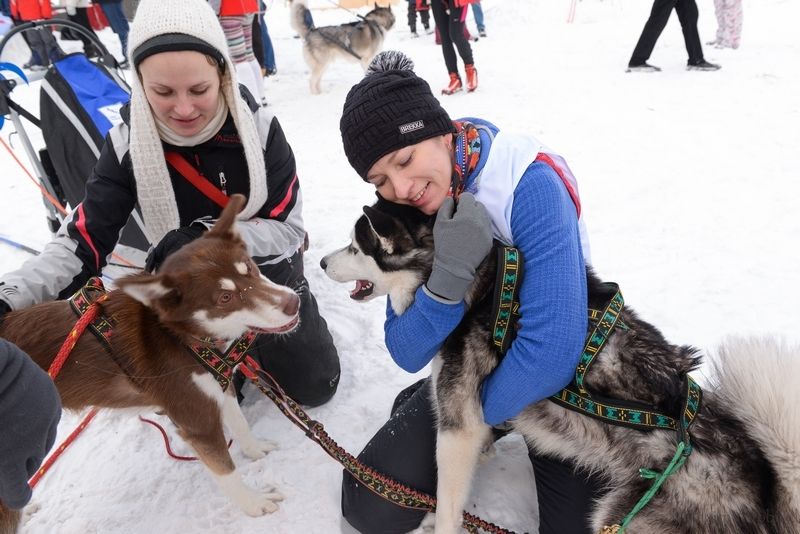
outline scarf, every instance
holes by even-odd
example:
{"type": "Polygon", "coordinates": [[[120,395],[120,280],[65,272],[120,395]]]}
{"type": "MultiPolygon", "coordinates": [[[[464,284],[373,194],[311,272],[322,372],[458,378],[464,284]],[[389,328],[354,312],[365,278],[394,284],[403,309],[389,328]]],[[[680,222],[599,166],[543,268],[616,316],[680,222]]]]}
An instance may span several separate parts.
{"type": "Polygon", "coordinates": [[[221,129],[227,118],[228,114],[228,108],[221,92],[220,92],[216,109],[213,116],[207,125],[202,128],[199,132],[189,137],[180,135],[173,130],[165,123],[153,115],[156,128],[160,138],[167,143],[174,146],[187,147],[199,145],[209,140],[221,129]]]}
{"type": "Polygon", "coordinates": [[[480,159],[481,143],[478,130],[473,124],[466,121],[452,121],[457,131],[453,148],[453,157],[454,163],[451,181],[451,195],[457,199],[463,191],[466,184],[466,180],[476,168],[480,159]]]}

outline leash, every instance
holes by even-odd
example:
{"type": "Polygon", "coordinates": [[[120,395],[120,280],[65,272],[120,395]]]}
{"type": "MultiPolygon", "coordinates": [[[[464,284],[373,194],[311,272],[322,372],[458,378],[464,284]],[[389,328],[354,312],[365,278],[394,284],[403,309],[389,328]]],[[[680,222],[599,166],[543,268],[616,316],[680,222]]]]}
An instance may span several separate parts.
{"type": "Polygon", "coordinates": [[[346,8],[339,3],[332,0],[326,0],[327,2],[331,4],[335,7],[343,10],[360,19],[365,20],[367,19],[364,16],[357,13],[353,11],[348,8],[346,8]]]}
{"type": "Polygon", "coordinates": [[[37,471],[30,479],[28,483],[31,489],[33,489],[61,455],[74,441],[78,436],[86,427],[97,414],[99,410],[98,408],[92,408],[79,424],[59,446],[56,450],[53,451],[47,459],[37,471]]]}
{"type": "MultiPolygon", "coordinates": [[[[176,454],[171,447],[169,439],[165,429],[157,422],[139,415],[139,420],[156,428],[161,433],[168,456],[179,461],[197,461],[199,458],[192,456],[184,456],[176,454]]],[[[233,440],[228,440],[228,449],[233,444],[233,440]]]]}
{"type": "MultiPolygon", "coordinates": [[[[70,332],[48,370],[48,374],[52,380],[56,378],[74,347],[80,337],[89,325],[98,315],[101,302],[105,301],[107,296],[103,294],[78,321],[70,332]]],[[[75,440],[97,414],[99,410],[93,407],[79,424],[49,457],[29,481],[29,487],[34,488],[55,462],[75,440]]]]}
{"type": "MultiPolygon", "coordinates": [[[[377,495],[394,504],[405,508],[435,512],[436,502],[435,497],[411,488],[379,473],[363,463],[340,446],[329,436],[320,422],[310,418],[306,412],[289,397],[271,375],[262,369],[252,357],[247,356],[239,368],[248,379],[265,395],[269,398],[288,419],[302,430],[308,438],[315,442],[330,456],[344,467],[357,481],[377,495]]],[[[494,534],[514,534],[514,532],[503,528],[469,513],[463,511],[463,527],[474,534],[480,530],[494,534]]]]}

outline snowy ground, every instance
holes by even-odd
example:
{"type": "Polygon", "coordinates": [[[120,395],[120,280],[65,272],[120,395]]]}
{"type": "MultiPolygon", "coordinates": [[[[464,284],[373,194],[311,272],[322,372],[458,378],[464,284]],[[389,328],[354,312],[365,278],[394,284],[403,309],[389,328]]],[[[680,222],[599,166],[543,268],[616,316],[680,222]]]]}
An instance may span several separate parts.
{"type": "MultiPolygon", "coordinates": [[[[472,45],[481,83],[478,92],[442,98],[452,117],[471,115],[488,118],[503,128],[530,131],[566,157],[579,180],[595,267],[603,278],[619,282],[628,303],[661,329],[670,340],[709,348],[729,334],[772,333],[796,342],[800,293],[797,199],[800,188],[800,79],[796,67],[800,54],[794,23],[800,16],[800,4],[787,0],[746,0],[742,48],[735,51],[706,48],[706,58],[724,65],[719,73],[685,72],[686,56],[676,16],[672,17],[657,46],[651,61],[665,70],[658,74],[625,74],[625,66],[652,4],[641,0],[582,0],[573,24],[566,23],[570,0],[483,0],[489,37],[472,45]]],[[[258,462],[247,461],[234,443],[233,456],[251,487],[278,486],[288,497],[276,514],[249,519],[222,496],[200,465],[169,460],[157,433],[129,414],[101,413],[37,488],[23,532],[34,534],[66,533],[223,532],[325,533],[340,531],[340,468],[278,413],[273,404],[250,394],[243,407],[256,435],[277,441],[281,448],[258,462]]],[[[341,354],[343,372],[338,394],[331,402],[310,412],[342,446],[356,454],[386,418],[395,392],[427,373],[411,376],[394,367],[382,341],[383,301],[359,306],[347,297],[348,288],[326,279],[317,262],[327,252],[346,243],[350,226],[373,193],[350,169],[341,150],[338,122],[345,93],[362,75],[355,64],[339,63],[323,77],[323,95],[310,96],[299,40],[293,39],[284,2],[274,1],[266,17],[276,50],[279,74],[265,81],[270,106],[280,119],[295,152],[304,192],[306,224],[311,236],[306,271],[341,354]]],[[[519,440],[501,441],[499,454],[478,472],[473,511],[512,530],[534,532],[537,526],[530,468],[519,440]]],[[[0,148],[0,233],[39,249],[48,239],[41,197],[5,149],[0,148]]],[[[402,9],[385,47],[405,50],[434,89],[444,85],[447,74],[432,35],[411,40],[402,9]]],[[[700,0],[702,40],[712,40],[716,26],[711,0],[700,0]]],[[[28,256],[0,243],[0,272],[17,268],[28,256]]],[[[327,9],[313,12],[318,25],[354,20],[346,11],[327,9]]],[[[17,89],[13,96],[31,110],[38,111],[36,85],[17,89]]],[[[79,416],[66,414],[61,423],[60,440],[76,425],[79,416]]],[[[18,136],[10,136],[13,149],[24,159],[18,136]]],[[[116,38],[106,29],[101,36],[114,49],[116,38]]],[[[7,122],[1,134],[7,142],[13,129],[7,122]]],[[[177,436],[173,446],[189,453],[177,436]]]]}

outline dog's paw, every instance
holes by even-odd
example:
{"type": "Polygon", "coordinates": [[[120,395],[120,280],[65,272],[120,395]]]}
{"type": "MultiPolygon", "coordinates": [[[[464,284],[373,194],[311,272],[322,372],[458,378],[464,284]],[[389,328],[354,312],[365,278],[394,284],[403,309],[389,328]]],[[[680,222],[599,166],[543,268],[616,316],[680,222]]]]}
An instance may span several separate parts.
{"type": "Polygon", "coordinates": [[[275,501],[283,501],[285,498],[282,493],[281,493],[274,488],[270,488],[264,495],[268,497],[270,500],[275,501]]]}
{"type": "Polygon", "coordinates": [[[260,459],[270,452],[278,449],[278,445],[273,442],[265,440],[253,440],[249,443],[241,445],[243,453],[249,458],[254,459],[260,459]]]}
{"type": "Polygon", "coordinates": [[[239,503],[244,512],[249,516],[256,517],[261,516],[268,513],[272,513],[278,510],[278,505],[273,501],[278,501],[283,500],[283,496],[278,492],[262,493],[252,492],[243,499],[239,503]]]}
{"type": "Polygon", "coordinates": [[[496,453],[496,448],[493,442],[487,442],[482,449],[479,456],[479,463],[482,464],[486,462],[495,457],[496,453]]]}

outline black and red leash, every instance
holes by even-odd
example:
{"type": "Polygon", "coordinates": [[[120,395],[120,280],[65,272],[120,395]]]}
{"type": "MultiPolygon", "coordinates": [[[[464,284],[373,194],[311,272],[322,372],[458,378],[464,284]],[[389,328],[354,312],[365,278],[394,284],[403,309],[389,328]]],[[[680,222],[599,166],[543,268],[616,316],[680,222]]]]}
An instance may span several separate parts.
{"type": "MultiPolygon", "coordinates": [[[[436,498],[402,484],[364,464],[336,443],[328,434],[321,423],[313,419],[293,400],[287,396],[275,379],[260,367],[249,355],[239,368],[254,385],[275,404],[282,413],[305,433],[307,437],[321,446],[326,453],[338,462],[365,487],[376,494],[394,504],[402,507],[433,512],[436,506],[436,498]]],[[[482,531],[494,534],[514,534],[514,532],[503,528],[469,513],[463,511],[463,526],[470,532],[482,531]]]]}

